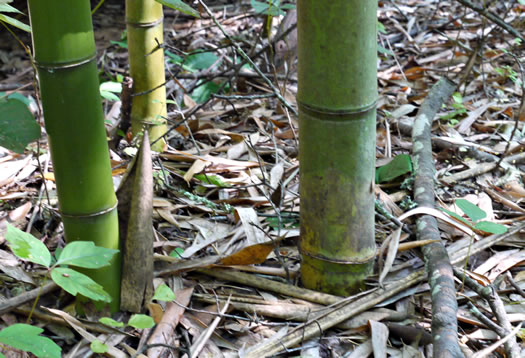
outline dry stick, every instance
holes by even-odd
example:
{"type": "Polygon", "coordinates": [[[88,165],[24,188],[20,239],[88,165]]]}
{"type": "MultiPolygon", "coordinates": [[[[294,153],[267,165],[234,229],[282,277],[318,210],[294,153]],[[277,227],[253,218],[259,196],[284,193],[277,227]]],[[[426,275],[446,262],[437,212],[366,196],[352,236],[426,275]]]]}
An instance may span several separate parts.
{"type": "Polygon", "coordinates": [[[521,328],[522,324],[521,322],[520,324],[513,329],[509,334],[501,339],[490,346],[474,354],[471,358],[482,358],[489,357],[491,353],[495,351],[501,344],[505,344],[510,339],[514,338],[521,328]]]}
{"type": "Polygon", "coordinates": [[[508,334],[501,326],[497,324],[479,310],[472,302],[468,302],[468,306],[470,311],[473,315],[475,317],[483,324],[493,331],[502,338],[508,334]]]}
{"type": "Polygon", "coordinates": [[[252,67],[263,79],[267,83],[281,103],[293,113],[297,116],[298,115],[297,110],[290,105],[282,96],[277,88],[273,84],[269,78],[264,75],[264,74],[258,67],[234,40],[229,35],[222,26],[217,20],[212,13],[205,3],[201,0],[199,0],[199,5],[200,3],[208,14],[213,20],[225,37],[229,40],[241,57],[247,61],[252,67]]]}
{"type": "MultiPolygon", "coordinates": [[[[497,292],[492,285],[484,287],[479,284],[474,280],[466,276],[462,270],[455,268],[454,272],[466,285],[477,293],[481,297],[485,299],[491,308],[492,311],[504,332],[496,331],[502,338],[509,334],[514,328],[508,318],[502,301],[497,292]]],[[[514,338],[509,338],[504,345],[507,356],[511,358],[520,358],[520,348],[514,338]]]]}
{"type": "MultiPolygon", "coordinates": [[[[439,179],[444,183],[449,185],[459,181],[463,180],[479,175],[492,171],[498,167],[498,163],[494,162],[488,163],[482,163],[473,168],[457,173],[447,177],[439,179]]],[[[501,165],[504,169],[508,169],[508,165],[513,165],[525,161],[525,152],[504,158],[501,165]],[[507,167],[504,165],[507,164],[507,167]]]]}
{"type": "Polygon", "coordinates": [[[0,301],[0,314],[6,313],[23,304],[36,299],[39,295],[43,295],[51,292],[59,288],[58,285],[53,282],[50,282],[42,287],[38,287],[30,291],[25,292],[21,294],[6,300],[0,301]]]}
{"type": "Polygon", "coordinates": [[[506,277],[506,278],[511,285],[516,291],[519,294],[523,297],[525,298],[525,293],[521,288],[514,280],[512,277],[511,273],[508,271],[507,270],[506,277]]]}
{"type": "MultiPolygon", "coordinates": [[[[296,345],[311,338],[322,335],[324,331],[360,313],[368,310],[379,304],[426,278],[424,269],[420,269],[401,280],[386,285],[354,301],[345,304],[322,317],[299,326],[293,330],[280,340],[276,341],[269,340],[267,344],[258,346],[256,350],[248,351],[244,358],[257,358],[271,356],[296,345]]],[[[525,224],[522,224],[501,235],[493,235],[476,242],[469,248],[467,247],[456,251],[450,254],[452,264],[457,265],[463,265],[470,255],[474,255],[514,235],[525,228],[525,224]]]]}
{"type": "MultiPolygon", "coordinates": [[[[416,226],[418,240],[437,240],[436,243],[425,245],[422,249],[428,274],[432,301],[432,321],[433,353],[435,357],[463,357],[458,341],[457,324],[457,304],[453,273],[447,252],[441,241],[436,219],[429,215],[424,215],[418,218],[416,226]]],[[[443,77],[433,86],[419,110],[415,119],[412,132],[413,146],[412,151],[414,166],[416,170],[414,186],[414,196],[418,206],[434,208],[435,204],[434,183],[434,177],[435,169],[432,155],[431,136],[432,122],[437,112],[445,101],[450,97],[456,88],[456,84],[443,77]]]]}
{"type": "Polygon", "coordinates": [[[466,0],[457,0],[458,2],[485,17],[499,26],[505,30],[512,35],[519,38],[523,41],[525,41],[525,37],[522,36],[519,31],[518,31],[508,24],[505,21],[495,14],[487,9],[466,0]]]}
{"type": "Polygon", "coordinates": [[[268,290],[292,297],[298,298],[319,304],[328,305],[339,303],[344,298],[332,295],[298,287],[244,273],[233,270],[213,268],[214,269],[198,269],[197,272],[198,272],[224,280],[249,285],[249,286],[268,290]]]}
{"type": "Polygon", "coordinates": [[[202,332],[200,336],[196,339],[194,343],[190,348],[190,352],[189,356],[190,358],[197,357],[204,347],[206,343],[211,336],[214,331],[222,318],[223,317],[219,316],[225,314],[229,306],[231,296],[230,296],[222,309],[219,313],[220,315],[216,317],[207,329],[202,332]]]}
{"type": "MultiPolygon", "coordinates": [[[[26,305],[15,307],[12,311],[18,314],[27,316],[31,315],[34,319],[63,326],[69,327],[71,325],[60,317],[45,312],[40,309],[34,310],[30,306],[26,305]]],[[[82,322],[81,326],[85,329],[91,332],[103,334],[122,334],[127,335],[132,338],[135,338],[135,336],[125,332],[112,327],[102,325],[96,322],[95,323],[87,322],[82,322]]]]}

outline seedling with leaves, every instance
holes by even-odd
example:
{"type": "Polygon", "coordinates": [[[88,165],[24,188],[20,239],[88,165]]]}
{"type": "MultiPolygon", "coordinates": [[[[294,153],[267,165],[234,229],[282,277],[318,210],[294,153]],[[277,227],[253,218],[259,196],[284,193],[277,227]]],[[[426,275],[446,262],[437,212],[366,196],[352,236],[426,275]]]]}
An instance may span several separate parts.
{"type": "MultiPolygon", "coordinates": [[[[127,324],[120,322],[108,317],[103,317],[99,319],[99,322],[105,325],[116,328],[122,328],[126,326],[130,326],[136,329],[143,329],[152,328],[155,324],[155,323],[152,317],[142,314],[135,314],[130,317],[127,324]]],[[[171,289],[167,285],[163,284],[157,288],[153,297],[153,300],[164,301],[172,301],[175,299],[175,295],[171,289]]],[[[94,353],[106,353],[108,349],[107,345],[97,340],[96,340],[91,343],[90,348],[94,353]]]]}
{"type": "Polygon", "coordinates": [[[445,212],[452,217],[460,221],[469,227],[475,230],[495,234],[502,234],[506,232],[507,228],[503,225],[492,222],[481,220],[486,218],[487,214],[480,208],[469,201],[465,199],[457,199],[455,203],[457,207],[459,207],[471,221],[471,222],[465,219],[461,216],[452,211],[442,208],[440,209],[445,212]]]}
{"type": "Polygon", "coordinates": [[[454,126],[459,123],[458,119],[457,118],[467,113],[467,109],[463,103],[463,98],[460,92],[455,92],[452,96],[453,101],[452,105],[453,111],[439,118],[444,121],[448,121],[449,126],[454,126]]]}
{"type": "MultiPolygon", "coordinates": [[[[109,265],[112,257],[119,251],[95,246],[93,242],[80,241],[68,243],[54,261],[46,246],[40,241],[31,235],[20,230],[8,224],[5,238],[14,254],[21,259],[46,267],[52,280],[67,292],[75,296],[80,294],[95,301],[111,302],[111,297],[100,285],[87,276],[70,268],[72,266],[87,269],[96,269],[109,265]]],[[[15,324],[0,330],[0,343],[13,348],[33,353],[36,357],[49,358],[61,358],[61,348],[50,339],[40,335],[44,329],[25,324],[15,324]]],[[[99,345],[93,344],[94,349],[103,349],[99,345]]],[[[5,358],[4,354],[0,353],[0,358],[5,358]]]]}
{"type": "Polygon", "coordinates": [[[505,65],[505,66],[495,68],[495,72],[501,76],[509,79],[515,84],[520,87],[522,86],[522,82],[520,78],[519,79],[519,74],[510,66],[509,65],[505,65]]]}
{"type": "Polygon", "coordinates": [[[47,268],[53,281],[66,291],[74,296],[80,294],[95,301],[111,302],[111,297],[100,285],[87,276],[68,267],[70,266],[88,269],[97,269],[109,265],[112,258],[119,250],[116,250],[95,246],[93,242],[81,241],[72,242],[66,245],[54,263],[50,252],[44,244],[33,236],[18,229],[8,224],[5,237],[13,253],[21,259],[29,261],[33,263],[41,265],[47,268]]]}

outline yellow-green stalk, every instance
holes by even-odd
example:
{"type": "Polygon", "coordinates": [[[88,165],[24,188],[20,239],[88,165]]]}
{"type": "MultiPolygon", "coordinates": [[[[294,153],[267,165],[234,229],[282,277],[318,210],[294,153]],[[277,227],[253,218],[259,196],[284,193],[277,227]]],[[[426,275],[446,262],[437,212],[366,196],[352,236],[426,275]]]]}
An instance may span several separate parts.
{"type": "MultiPolygon", "coordinates": [[[[64,1],[60,0],[28,0],[32,30],[34,58],[38,73],[46,130],[49,142],[59,201],[59,206],[64,225],[65,235],[68,242],[79,240],[93,242],[98,246],[119,250],[118,223],[116,205],[116,198],[113,186],[96,65],[96,53],[89,0],[64,1]]],[[[119,310],[120,286],[120,256],[116,255],[110,266],[95,270],[86,270],[86,274],[103,286],[113,299],[109,307],[114,311],[119,310]]]]}
{"type": "Polygon", "coordinates": [[[129,56],[130,74],[133,79],[134,86],[131,115],[132,129],[134,136],[147,126],[150,134],[149,139],[152,144],[152,150],[163,151],[166,141],[157,139],[166,133],[165,119],[167,114],[166,103],[164,60],[164,54],[159,45],[163,43],[163,10],[162,5],[154,0],[126,0],[126,18],[129,56]]]}

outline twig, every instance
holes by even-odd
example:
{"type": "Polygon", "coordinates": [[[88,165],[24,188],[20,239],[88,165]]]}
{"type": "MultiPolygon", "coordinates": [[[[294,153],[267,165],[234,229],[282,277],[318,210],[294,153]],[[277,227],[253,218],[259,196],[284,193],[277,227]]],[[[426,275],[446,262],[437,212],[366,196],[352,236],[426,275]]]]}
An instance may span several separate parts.
{"type": "Polygon", "coordinates": [[[276,96],[273,94],[263,94],[243,95],[225,95],[213,94],[210,96],[221,99],[238,100],[251,99],[249,100],[265,98],[270,98],[276,96]]]}
{"type": "Polygon", "coordinates": [[[41,295],[49,293],[59,288],[54,282],[50,282],[45,285],[41,287],[38,287],[30,291],[25,292],[21,294],[6,300],[0,301],[0,314],[4,314],[21,305],[30,301],[34,300],[41,295]]]}
{"type": "MultiPolygon", "coordinates": [[[[482,163],[473,168],[460,172],[454,174],[446,177],[440,178],[443,183],[450,185],[456,182],[489,172],[497,168],[498,164],[495,162],[488,163],[482,163]]],[[[505,165],[520,163],[525,161],[525,152],[522,152],[509,157],[505,157],[501,163],[503,168],[506,169],[505,165]]]]}
{"type": "Polygon", "coordinates": [[[302,288],[263,278],[233,270],[215,269],[197,269],[198,272],[224,280],[230,281],[268,290],[312,302],[326,305],[335,304],[341,301],[343,298],[341,297],[302,288]]]}
{"type": "Polygon", "coordinates": [[[501,337],[504,337],[506,334],[505,330],[500,326],[493,321],[480,311],[472,302],[468,302],[468,306],[471,313],[485,325],[490,329],[491,329],[497,334],[501,337]]]}
{"type": "Polygon", "coordinates": [[[476,353],[471,357],[474,358],[482,358],[487,357],[494,351],[502,344],[504,344],[509,340],[515,337],[515,336],[521,328],[522,324],[521,322],[520,324],[513,329],[509,334],[501,339],[490,346],[476,353]]]}
{"type": "Polygon", "coordinates": [[[512,277],[511,273],[508,271],[507,270],[506,277],[506,278],[510,284],[516,291],[519,294],[523,297],[525,298],[525,291],[522,290],[520,286],[516,283],[512,277]]]}
{"type": "MultiPolygon", "coordinates": [[[[509,320],[505,311],[504,305],[495,289],[491,285],[483,287],[477,282],[466,275],[460,269],[454,268],[454,274],[464,282],[466,286],[473,290],[481,297],[486,300],[498,322],[500,322],[501,330],[495,332],[502,337],[502,338],[512,332],[513,328],[509,320]]],[[[515,358],[520,358],[520,349],[515,339],[511,339],[511,337],[505,341],[505,350],[508,357],[515,358]]]]}
{"type": "MultiPolygon", "coordinates": [[[[222,318],[221,316],[217,316],[206,330],[198,337],[194,343],[190,348],[190,355],[189,353],[190,358],[197,357],[204,347],[206,343],[211,336],[213,332],[222,318]]],[[[230,296],[222,309],[219,313],[222,314],[226,313],[230,303],[231,296],[230,296]]]]}
{"type": "MultiPolygon", "coordinates": [[[[418,240],[437,240],[436,243],[425,245],[422,249],[428,273],[432,302],[432,321],[433,353],[435,357],[463,357],[458,341],[457,332],[457,306],[456,293],[452,268],[447,252],[441,241],[436,219],[429,215],[424,215],[417,219],[417,232],[418,240]]],[[[416,171],[414,187],[415,201],[421,206],[433,208],[435,204],[434,191],[434,177],[435,169],[432,155],[431,136],[432,121],[440,107],[451,96],[457,85],[443,77],[432,88],[418,112],[414,122],[412,135],[413,143],[412,154],[416,171]]]]}

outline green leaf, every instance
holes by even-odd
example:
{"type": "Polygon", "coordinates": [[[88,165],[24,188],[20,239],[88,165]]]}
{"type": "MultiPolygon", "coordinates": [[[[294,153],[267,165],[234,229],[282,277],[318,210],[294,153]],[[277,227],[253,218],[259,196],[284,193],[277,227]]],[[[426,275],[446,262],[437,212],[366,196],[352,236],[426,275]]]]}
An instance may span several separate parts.
{"type": "Polygon", "coordinates": [[[26,324],[17,323],[7,327],[0,331],[0,342],[13,348],[33,353],[37,358],[61,358],[61,348],[49,338],[41,336],[39,335],[43,332],[42,328],[37,327],[26,324]]]}
{"type": "Polygon", "coordinates": [[[477,222],[480,220],[484,219],[486,217],[486,213],[481,209],[480,208],[469,201],[465,199],[456,199],[455,203],[473,222],[477,222]]]}
{"type": "Polygon", "coordinates": [[[224,182],[222,177],[217,175],[210,175],[198,174],[193,177],[205,183],[214,185],[218,187],[225,188],[231,187],[231,184],[224,182]]]}
{"type": "Polygon", "coordinates": [[[97,246],[91,241],[77,241],[69,243],[65,246],[56,264],[57,265],[70,265],[79,267],[92,269],[107,266],[109,265],[111,260],[118,250],[110,249],[97,246]]]}
{"type": "Polygon", "coordinates": [[[392,161],[376,170],[376,183],[383,183],[388,182],[403,175],[407,174],[412,173],[413,169],[412,163],[410,155],[406,154],[400,154],[395,157],[392,161]]]}
{"type": "Polygon", "coordinates": [[[100,96],[109,101],[116,102],[120,100],[120,99],[118,96],[111,92],[107,91],[100,91],[100,96]]]}
{"type": "Polygon", "coordinates": [[[116,93],[121,93],[122,89],[122,84],[117,82],[112,81],[109,81],[101,83],[99,87],[100,91],[106,91],[116,93]]]}
{"type": "Polygon", "coordinates": [[[165,301],[173,301],[176,297],[174,293],[171,288],[164,284],[161,284],[155,291],[153,298],[154,300],[165,301]]]}
{"type": "Polygon", "coordinates": [[[384,24],[383,24],[379,21],[377,21],[377,31],[380,33],[386,34],[386,30],[384,24]]]}
{"type": "Polygon", "coordinates": [[[102,354],[107,352],[108,350],[108,346],[105,344],[97,340],[95,340],[91,342],[90,347],[91,351],[95,352],[93,353],[98,353],[102,354]]]}
{"type": "Polygon", "coordinates": [[[462,222],[466,225],[471,228],[474,228],[474,226],[469,222],[459,215],[452,211],[442,208],[440,208],[440,210],[445,212],[446,213],[450,216],[462,222]]]}
{"type": "Polygon", "coordinates": [[[387,49],[382,46],[378,45],[377,48],[378,53],[385,54],[387,55],[394,56],[394,54],[391,50],[387,49]]]}
{"type": "Polygon", "coordinates": [[[179,247],[176,248],[170,252],[169,256],[178,258],[182,258],[182,254],[184,251],[184,249],[183,249],[179,247]]]}
{"type": "MultiPolygon", "coordinates": [[[[211,52],[200,52],[187,56],[184,62],[184,65],[192,70],[200,70],[209,68],[218,61],[219,57],[215,53],[211,52]]],[[[221,64],[219,62],[217,65],[221,64]]]]}
{"type": "Polygon", "coordinates": [[[507,228],[503,225],[497,223],[485,221],[480,221],[482,222],[478,222],[475,226],[475,228],[485,232],[496,234],[502,234],[506,232],[507,232],[507,228]]]}
{"type": "Polygon", "coordinates": [[[166,50],[165,53],[165,55],[170,59],[168,60],[176,64],[180,64],[183,62],[183,58],[180,56],[175,54],[168,50],[166,50]]]}
{"type": "Polygon", "coordinates": [[[8,222],[7,227],[7,231],[5,238],[9,243],[9,245],[14,254],[20,258],[49,268],[51,261],[51,254],[45,245],[39,240],[30,234],[24,232],[11,225],[8,222]]]}
{"type": "Polygon", "coordinates": [[[111,40],[110,43],[121,47],[125,49],[129,48],[128,47],[127,41],[117,41],[111,40]]]}
{"type": "Polygon", "coordinates": [[[124,327],[124,323],[112,319],[112,318],[107,317],[103,317],[99,319],[99,322],[105,325],[118,328],[124,327]]]}
{"type": "Polygon", "coordinates": [[[41,129],[39,124],[35,120],[32,114],[24,103],[16,99],[0,99],[0,145],[6,148],[14,151],[18,153],[23,153],[27,144],[40,138],[41,129]]]}
{"type": "Polygon", "coordinates": [[[200,16],[199,12],[195,10],[181,0],[155,0],[165,6],[179,11],[188,15],[200,18],[200,16]]]}
{"type": "Polygon", "coordinates": [[[121,93],[122,89],[122,84],[117,82],[109,81],[102,83],[99,87],[100,95],[104,98],[110,101],[114,101],[115,102],[120,100],[120,98],[114,93],[121,93]]]}
{"type": "Polygon", "coordinates": [[[153,327],[155,324],[153,318],[149,316],[141,314],[136,314],[132,316],[128,322],[128,325],[138,329],[144,329],[153,327]]]}
{"type": "Polygon", "coordinates": [[[453,93],[452,97],[454,102],[458,104],[462,104],[463,102],[463,98],[460,92],[456,92],[454,93],[453,93]]]}
{"type": "MultiPolygon", "coordinates": [[[[31,105],[31,101],[26,97],[20,93],[16,92],[10,94],[6,97],[9,99],[14,99],[18,100],[22,102],[27,106],[31,105]]],[[[2,92],[2,96],[3,95],[6,93],[2,92]]]]}
{"type": "Polygon", "coordinates": [[[80,294],[89,298],[95,301],[111,302],[111,296],[104,290],[102,286],[97,283],[87,276],[71,269],[59,267],[53,269],[51,272],[51,277],[55,283],[73,296],[80,294]]]}
{"type": "Polygon", "coordinates": [[[6,3],[0,3],[0,12],[10,12],[14,13],[23,14],[23,13],[14,7],[6,3]]]}
{"type": "Polygon", "coordinates": [[[20,29],[27,32],[31,32],[31,27],[11,17],[0,13],[0,21],[7,23],[20,29]]]}
{"type": "Polygon", "coordinates": [[[191,98],[197,102],[199,104],[201,104],[207,101],[211,96],[211,94],[217,93],[220,87],[220,85],[219,85],[214,82],[210,81],[194,89],[194,90],[191,95],[191,98]]]}

